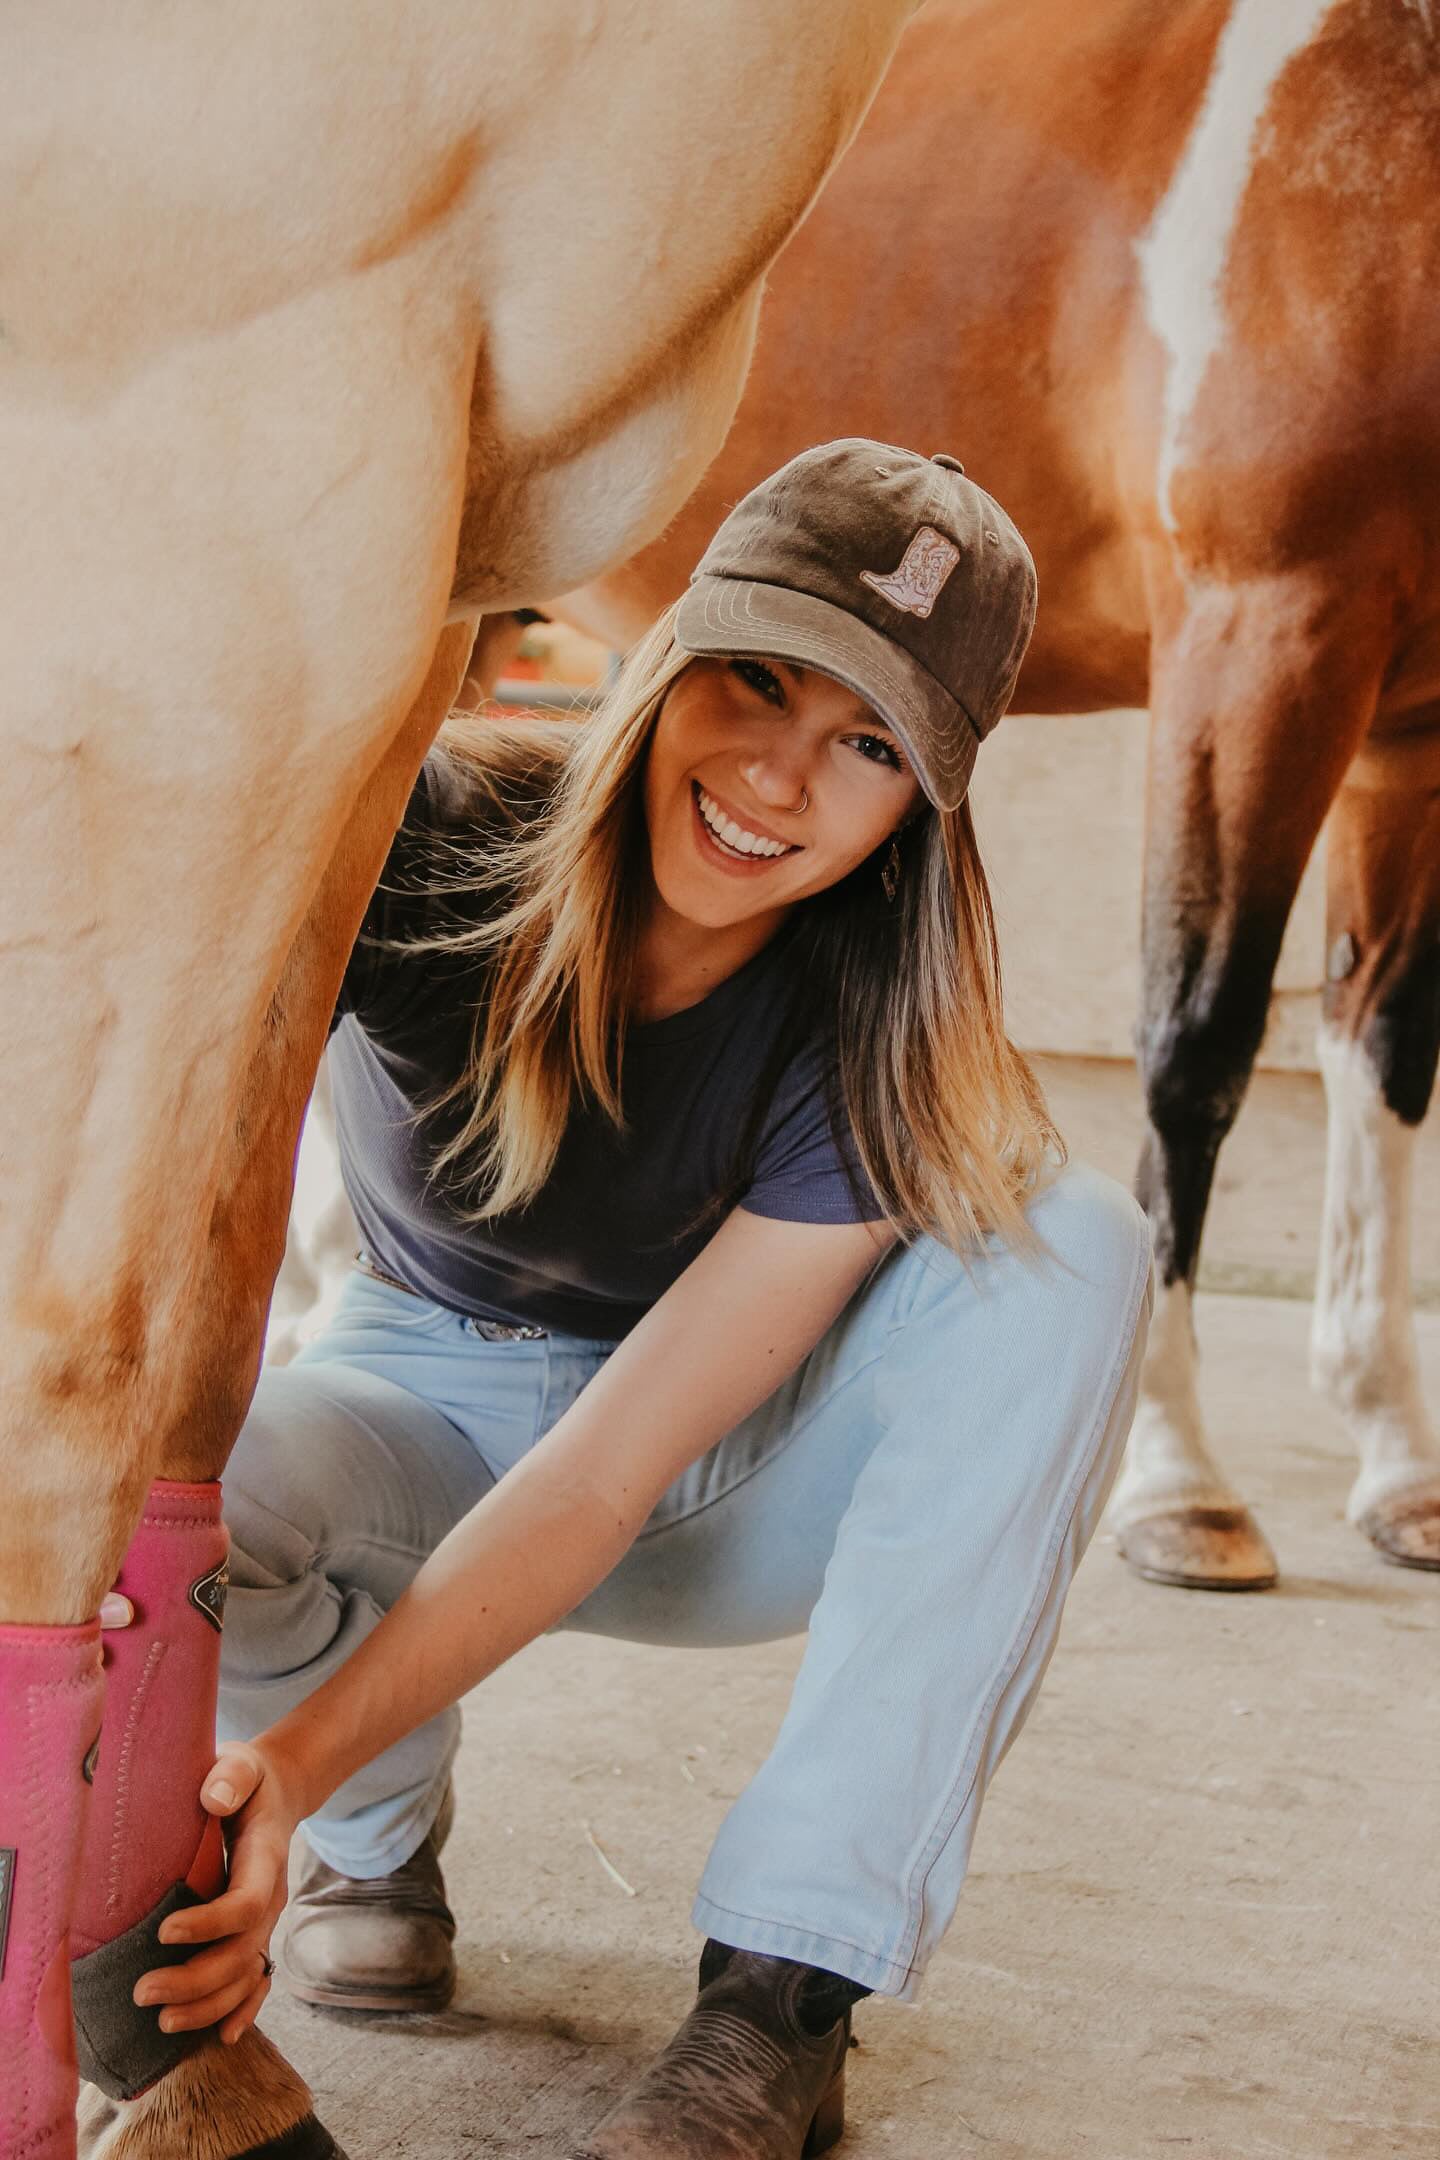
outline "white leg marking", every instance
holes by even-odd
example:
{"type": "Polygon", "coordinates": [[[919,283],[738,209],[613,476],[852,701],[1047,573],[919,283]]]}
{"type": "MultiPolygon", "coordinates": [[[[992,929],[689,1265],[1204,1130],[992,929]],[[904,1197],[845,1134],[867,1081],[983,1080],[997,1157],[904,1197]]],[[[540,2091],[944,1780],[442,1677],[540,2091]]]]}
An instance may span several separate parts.
{"type": "Polygon", "coordinates": [[[1413,1132],[1385,1105],[1372,1064],[1360,1043],[1324,1027],[1317,1038],[1328,1108],[1326,1193],[1311,1342],[1312,1380],[1339,1412],[1360,1456],[1360,1471],[1350,1497],[1349,1516],[1355,1522],[1379,1500],[1433,1476],[1440,1470],[1440,1450],[1426,1416],[1417,1361],[1412,1312],[1410,1269],[1413,1132]]]}
{"type": "Polygon", "coordinates": [[[1184,428],[1197,399],[1207,367],[1226,335],[1221,290],[1233,229],[1249,179],[1257,133],[1277,80],[1293,56],[1311,40],[1335,0],[1236,0],[1218,46],[1204,101],[1182,158],[1149,229],[1137,244],[1148,320],[1169,355],[1157,487],[1160,513],[1172,533],[1176,530],[1171,494],[1184,428]]]}
{"type": "Polygon", "coordinates": [[[1109,1509],[1109,1526],[1122,1530],[1141,1518],[1182,1505],[1233,1506],[1238,1502],[1207,1451],[1197,1386],[1197,1356],[1190,1291],[1183,1282],[1159,1287],[1140,1384],[1140,1396],[1124,1467],[1109,1509]]]}

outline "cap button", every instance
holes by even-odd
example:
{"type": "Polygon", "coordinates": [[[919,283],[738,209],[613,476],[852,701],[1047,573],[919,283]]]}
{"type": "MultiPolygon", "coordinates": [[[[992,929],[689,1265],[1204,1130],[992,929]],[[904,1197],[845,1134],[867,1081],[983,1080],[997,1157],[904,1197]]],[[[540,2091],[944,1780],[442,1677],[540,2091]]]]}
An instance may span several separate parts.
{"type": "Polygon", "coordinates": [[[933,456],[930,461],[941,467],[955,472],[964,476],[964,466],[958,459],[948,454],[941,453],[933,456]]]}

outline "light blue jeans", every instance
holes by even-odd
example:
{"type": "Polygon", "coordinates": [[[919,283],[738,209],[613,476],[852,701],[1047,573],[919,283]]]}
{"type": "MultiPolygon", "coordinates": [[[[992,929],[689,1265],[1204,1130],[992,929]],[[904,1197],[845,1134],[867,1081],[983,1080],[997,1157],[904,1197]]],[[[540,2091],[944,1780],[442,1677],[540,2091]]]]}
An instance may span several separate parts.
{"type": "MultiPolygon", "coordinates": [[[[564,1625],[652,1643],[737,1645],[810,1630],[791,1703],[774,1747],[721,1826],[693,1909],[696,1926],[724,1943],[813,1963],[908,2000],[955,1910],[984,1790],[1035,1697],[1057,1636],[1065,1594],[1099,1516],[1131,1422],[1152,1295],[1147,1222],[1124,1190],[1086,1165],[1071,1164],[1030,1210],[1051,1257],[1027,1262],[997,1243],[966,1266],[933,1242],[895,1251],[864,1286],[800,1370],[668,1490],[635,1546],[564,1625]]],[[[438,1541],[565,1412],[614,1346],[571,1337],[491,1343],[463,1318],[356,1273],[328,1330],[290,1366],[265,1372],[223,1482],[234,1549],[221,1678],[221,1732],[246,1738],[278,1718],[333,1672],[378,1622],[438,1541]]],[[[385,1875],[413,1853],[434,1820],[457,1745],[460,1713],[452,1708],[386,1751],[339,1790],[305,1831],[323,1859],[355,1878],[385,1875]]]]}

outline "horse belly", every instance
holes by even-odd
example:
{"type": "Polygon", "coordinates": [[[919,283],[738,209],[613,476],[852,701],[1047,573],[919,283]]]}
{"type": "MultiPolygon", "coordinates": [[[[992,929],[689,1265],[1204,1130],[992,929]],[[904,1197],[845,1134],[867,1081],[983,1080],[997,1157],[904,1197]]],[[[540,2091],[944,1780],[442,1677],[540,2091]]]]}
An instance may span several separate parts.
{"type": "Polygon", "coordinates": [[[753,343],[760,291],[756,285],[716,318],[658,374],[651,375],[618,413],[601,407],[553,447],[540,450],[499,437],[493,411],[473,413],[466,500],[459,540],[454,591],[456,611],[494,611],[535,603],[578,585],[648,541],[695,485],[721,443],[735,411],[753,343]]]}

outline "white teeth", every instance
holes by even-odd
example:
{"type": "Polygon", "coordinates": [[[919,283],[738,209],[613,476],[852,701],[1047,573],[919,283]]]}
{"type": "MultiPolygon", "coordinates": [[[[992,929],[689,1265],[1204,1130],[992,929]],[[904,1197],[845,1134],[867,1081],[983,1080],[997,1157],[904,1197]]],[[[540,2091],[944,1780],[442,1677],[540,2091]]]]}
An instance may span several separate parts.
{"type": "Polygon", "coordinates": [[[738,854],[767,858],[777,857],[793,851],[786,844],[749,832],[727,816],[705,791],[697,787],[697,797],[704,821],[714,837],[731,851],[738,854]]]}

